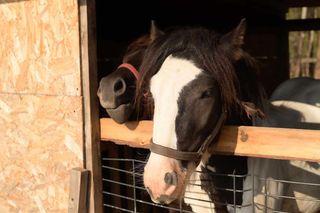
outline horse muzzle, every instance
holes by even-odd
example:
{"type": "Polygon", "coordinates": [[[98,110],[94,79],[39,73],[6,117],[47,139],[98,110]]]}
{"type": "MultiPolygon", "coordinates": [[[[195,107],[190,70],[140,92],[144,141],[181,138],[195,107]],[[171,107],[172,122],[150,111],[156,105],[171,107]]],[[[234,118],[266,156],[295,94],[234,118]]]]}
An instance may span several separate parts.
{"type": "Polygon", "coordinates": [[[156,203],[168,204],[179,198],[184,194],[186,171],[181,168],[179,161],[162,156],[157,154],[151,153],[147,164],[144,169],[144,184],[152,200],[156,203]]]}
{"type": "Polygon", "coordinates": [[[154,197],[151,190],[147,187],[146,189],[148,193],[149,194],[151,199],[154,203],[163,204],[167,204],[167,205],[171,203],[175,200],[177,199],[175,198],[164,194],[159,196],[160,197],[154,198],[154,197]]]}
{"type": "Polygon", "coordinates": [[[121,124],[127,122],[129,118],[133,112],[134,109],[132,104],[130,103],[126,104],[123,104],[119,106],[116,108],[105,108],[106,111],[110,117],[118,123],[121,124]]]}

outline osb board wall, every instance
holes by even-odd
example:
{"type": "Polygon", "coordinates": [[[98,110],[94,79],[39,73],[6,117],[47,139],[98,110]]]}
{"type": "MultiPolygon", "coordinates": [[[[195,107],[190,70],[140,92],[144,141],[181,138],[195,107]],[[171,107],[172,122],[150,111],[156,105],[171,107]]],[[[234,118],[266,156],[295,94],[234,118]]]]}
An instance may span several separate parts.
{"type": "Polygon", "coordinates": [[[82,118],[78,115],[82,112],[81,97],[49,96],[43,96],[2,94],[0,97],[0,148],[1,152],[0,159],[0,213],[13,212],[62,212],[67,210],[68,198],[70,169],[76,166],[80,166],[83,159],[82,145],[78,142],[82,140],[82,118]]]}
{"type": "Polygon", "coordinates": [[[80,87],[79,38],[78,11],[77,0],[14,0],[0,0],[0,21],[1,25],[0,30],[0,92],[14,92],[34,94],[69,95],[80,95],[80,87]]]}
{"type": "Polygon", "coordinates": [[[80,88],[80,77],[78,5],[77,0],[0,0],[0,143],[0,213],[15,212],[67,212],[68,204],[70,170],[75,167],[83,167],[83,129],[82,100],[80,88]]]}

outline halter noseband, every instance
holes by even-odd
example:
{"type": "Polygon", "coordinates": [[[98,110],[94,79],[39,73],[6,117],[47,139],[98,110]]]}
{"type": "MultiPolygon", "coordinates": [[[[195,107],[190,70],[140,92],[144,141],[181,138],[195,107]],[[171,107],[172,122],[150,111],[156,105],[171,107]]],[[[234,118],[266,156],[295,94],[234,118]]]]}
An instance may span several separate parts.
{"type": "Polygon", "coordinates": [[[124,63],[120,65],[119,64],[118,69],[121,68],[125,68],[129,70],[135,77],[137,80],[139,77],[139,73],[135,67],[128,63],[124,63]]]}
{"type": "Polygon", "coordinates": [[[178,160],[195,161],[199,160],[205,151],[209,146],[213,140],[217,135],[222,126],[223,125],[226,118],[226,114],[227,113],[223,112],[220,117],[215,127],[211,133],[205,140],[201,146],[196,152],[180,151],[157,144],[153,143],[153,141],[151,138],[150,145],[150,151],[157,154],[171,158],[178,160]]]}

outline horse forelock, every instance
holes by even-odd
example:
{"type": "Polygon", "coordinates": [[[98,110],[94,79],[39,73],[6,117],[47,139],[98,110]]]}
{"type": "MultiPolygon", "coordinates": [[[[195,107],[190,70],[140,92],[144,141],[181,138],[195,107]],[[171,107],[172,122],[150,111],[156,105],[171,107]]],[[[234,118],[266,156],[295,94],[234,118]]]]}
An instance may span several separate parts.
{"type": "MultiPolygon", "coordinates": [[[[147,48],[141,65],[139,69],[141,75],[137,87],[137,100],[141,98],[145,92],[149,90],[150,79],[158,72],[165,59],[170,55],[192,61],[195,65],[215,79],[221,91],[221,96],[223,107],[227,111],[235,108],[236,107],[241,108],[240,100],[241,96],[240,81],[248,79],[239,79],[237,74],[236,65],[238,62],[232,59],[232,54],[226,52],[220,39],[221,35],[213,31],[208,30],[204,28],[186,28],[177,30],[159,37],[147,48]]],[[[243,54],[243,58],[238,61],[245,61],[247,66],[251,66],[249,69],[255,70],[254,59],[247,54],[243,54]]],[[[256,73],[247,73],[251,75],[256,73]]]]}
{"type": "Polygon", "coordinates": [[[150,35],[144,35],[142,36],[130,43],[125,52],[123,58],[123,63],[129,63],[136,67],[137,69],[141,64],[141,60],[142,62],[143,55],[146,49],[151,43],[152,41],[150,35]]]}

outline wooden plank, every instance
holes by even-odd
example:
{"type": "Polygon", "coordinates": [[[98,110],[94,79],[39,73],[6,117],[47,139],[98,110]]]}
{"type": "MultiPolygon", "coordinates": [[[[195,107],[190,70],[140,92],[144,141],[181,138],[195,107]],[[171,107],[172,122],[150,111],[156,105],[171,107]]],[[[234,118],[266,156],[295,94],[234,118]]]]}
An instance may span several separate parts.
{"type": "Polygon", "coordinates": [[[277,19],[273,20],[265,20],[259,19],[255,20],[249,19],[250,23],[251,29],[250,27],[251,32],[262,33],[262,34],[267,33],[274,32],[274,33],[278,32],[291,31],[305,31],[316,30],[320,30],[320,18],[309,18],[305,19],[301,19],[281,20],[277,19]]]}
{"type": "Polygon", "coordinates": [[[85,158],[84,160],[85,168],[91,171],[90,180],[90,188],[89,213],[103,213],[102,177],[101,173],[100,140],[99,107],[96,94],[98,86],[97,73],[96,39],[95,0],[79,0],[80,7],[79,11],[80,17],[80,41],[82,81],[83,106],[84,108],[83,114],[84,124],[84,140],[85,158]]]}
{"type": "Polygon", "coordinates": [[[218,143],[211,147],[210,151],[214,153],[239,155],[244,156],[269,158],[278,159],[286,159],[299,160],[316,161],[320,162],[320,131],[314,130],[291,129],[283,128],[256,127],[246,126],[241,126],[237,127],[233,126],[226,126],[221,133],[218,143]]]}
{"type": "MultiPolygon", "coordinates": [[[[210,148],[210,152],[219,154],[258,157],[278,159],[288,159],[314,161],[320,162],[320,131],[316,130],[289,129],[283,128],[256,127],[242,126],[225,126],[222,130],[218,143],[211,147],[210,148]]],[[[152,121],[129,122],[121,125],[116,123],[111,119],[105,118],[100,120],[101,124],[101,141],[112,141],[118,144],[125,144],[134,147],[148,148],[152,133],[152,121]]]]}
{"type": "Polygon", "coordinates": [[[127,145],[132,147],[143,148],[148,148],[150,139],[152,134],[152,121],[147,120],[136,122],[128,122],[124,124],[119,124],[111,119],[107,118],[100,119],[101,136],[101,140],[106,141],[112,141],[120,145],[127,145]]]}
{"type": "Polygon", "coordinates": [[[81,168],[73,168],[71,171],[70,177],[69,196],[69,202],[68,213],[87,213],[88,208],[87,204],[87,195],[88,187],[89,175],[89,171],[81,168]]]}
{"type": "Polygon", "coordinates": [[[300,19],[286,20],[284,23],[288,31],[303,31],[316,30],[320,30],[320,18],[315,18],[313,19],[300,19]]]}
{"type": "Polygon", "coordinates": [[[286,0],[286,3],[287,7],[315,7],[320,6],[320,1],[318,0],[286,0]]]}

